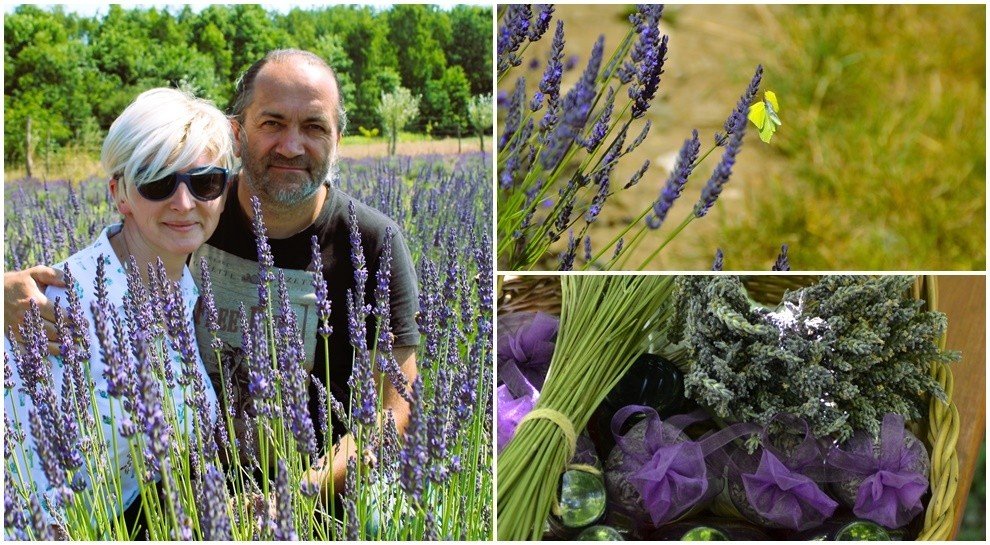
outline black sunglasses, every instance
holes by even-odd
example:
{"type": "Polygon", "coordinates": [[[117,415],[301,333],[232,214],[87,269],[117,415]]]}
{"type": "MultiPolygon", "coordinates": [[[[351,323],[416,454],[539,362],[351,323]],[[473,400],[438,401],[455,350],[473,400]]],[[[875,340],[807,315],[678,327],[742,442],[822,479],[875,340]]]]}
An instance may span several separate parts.
{"type": "Polygon", "coordinates": [[[184,183],[195,198],[201,201],[211,201],[221,196],[228,181],[228,170],[220,167],[208,167],[207,169],[189,173],[173,173],[154,181],[136,186],[137,190],[142,197],[152,201],[161,201],[170,198],[177,189],[180,183],[184,183]]]}

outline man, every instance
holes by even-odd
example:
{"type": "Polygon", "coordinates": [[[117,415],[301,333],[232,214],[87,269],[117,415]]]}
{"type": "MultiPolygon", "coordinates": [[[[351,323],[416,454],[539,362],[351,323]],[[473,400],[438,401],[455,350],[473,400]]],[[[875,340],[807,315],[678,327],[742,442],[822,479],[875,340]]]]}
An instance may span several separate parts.
{"type": "MultiPolygon", "coordinates": [[[[314,354],[312,372],[338,400],[347,401],[353,351],[349,339],[346,293],[355,284],[347,219],[350,198],[332,186],[337,150],[346,121],[336,78],[331,68],[318,56],[301,50],[280,50],[271,52],[249,68],[238,82],[230,111],[242,168],[213,237],[193,256],[191,267],[198,267],[200,255],[207,258],[221,318],[220,338],[224,341],[224,358],[234,355],[242,334],[233,318],[241,301],[249,308],[257,298],[257,248],[251,232],[251,196],[258,196],[276,268],[282,268],[309,355],[314,354]],[[308,267],[311,261],[311,236],[317,236],[332,306],[329,344],[330,368],[327,376],[323,343],[317,341],[313,291],[308,267]]],[[[416,375],[415,349],[420,339],[414,318],[418,302],[414,265],[396,224],[375,209],[353,202],[369,277],[364,294],[370,300],[387,231],[391,235],[392,254],[390,282],[393,355],[410,385],[416,375]]],[[[5,317],[8,325],[20,321],[30,298],[46,306],[49,317],[54,316],[50,304],[35,284],[61,284],[58,273],[44,266],[5,275],[5,317]]],[[[342,490],[347,458],[356,455],[353,439],[336,425],[337,444],[326,452],[334,463],[317,463],[306,478],[325,489],[342,490]]],[[[388,379],[384,379],[382,407],[392,413],[401,433],[409,419],[409,407],[388,379]]],[[[209,347],[211,337],[201,320],[197,320],[197,336],[204,359],[214,364],[211,374],[219,373],[209,347]]],[[[316,401],[311,388],[311,412],[316,423],[316,401]]],[[[374,340],[374,326],[368,328],[369,346],[374,340]]]]}

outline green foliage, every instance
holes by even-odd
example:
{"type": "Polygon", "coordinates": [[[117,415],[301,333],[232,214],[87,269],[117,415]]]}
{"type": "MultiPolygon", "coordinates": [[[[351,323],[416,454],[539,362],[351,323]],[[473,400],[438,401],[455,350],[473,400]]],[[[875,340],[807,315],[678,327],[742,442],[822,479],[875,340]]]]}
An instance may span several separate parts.
{"type": "Polygon", "coordinates": [[[383,128],[390,141],[389,153],[394,155],[397,135],[406,125],[419,114],[420,96],[415,96],[406,88],[400,87],[391,93],[383,93],[378,108],[378,113],[382,121],[383,128]]]}
{"type": "Polygon", "coordinates": [[[472,98],[468,105],[468,121],[473,130],[478,134],[480,142],[480,149],[484,151],[484,135],[492,128],[492,96],[489,94],[477,96],[472,98]]]}
{"type": "Polygon", "coordinates": [[[420,129],[429,121],[442,134],[456,134],[471,94],[490,90],[491,60],[491,8],[464,5],[447,10],[421,5],[402,5],[384,10],[367,6],[339,5],[306,9],[295,8],[284,14],[267,11],[258,5],[211,5],[195,12],[193,8],[127,8],[112,4],[103,17],[80,17],[57,5],[50,9],[29,5],[21,5],[4,17],[4,127],[5,133],[4,156],[9,166],[25,162],[25,120],[31,116],[35,157],[56,153],[68,147],[98,142],[118,114],[141,92],[155,86],[184,86],[225,108],[230,101],[237,77],[252,63],[272,49],[293,47],[313,51],[336,69],[351,126],[376,126],[379,122],[377,107],[382,93],[391,93],[401,86],[427,97],[423,112],[433,116],[413,124],[420,129]]]}
{"type": "Polygon", "coordinates": [[[492,57],[491,52],[492,13],[490,8],[478,9],[470,6],[458,5],[451,10],[450,15],[453,38],[445,49],[449,65],[456,65],[462,67],[470,83],[471,94],[476,95],[491,92],[492,57]]]}
{"type": "Polygon", "coordinates": [[[443,135],[459,134],[464,127],[464,120],[466,116],[468,103],[471,99],[470,90],[470,85],[462,68],[458,66],[453,66],[446,69],[441,79],[427,81],[422,97],[420,122],[432,124],[434,134],[443,135]]]}
{"type": "Polygon", "coordinates": [[[937,344],[947,325],[944,313],[920,311],[922,302],[904,297],[915,280],[909,276],[858,277],[854,276],[827,276],[811,286],[785,293],[780,305],[769,309],[753,302],[739,276],[685,276],[678,280],[675,317],[670,333],[671,342],[685,341],[691,367],[685,377],[686,394],[727,420],[768,424],[774,415],[783,411],[805,419],[817,437],[831,436],[845,441],[854,430],[863,429],[877,437],[885,413],[897,413],[912,421],[927,414],[922,393],[946,400],[944,391],[928,372],[932,363],[958,360],[958,354],[941,351],[937,344]]]}

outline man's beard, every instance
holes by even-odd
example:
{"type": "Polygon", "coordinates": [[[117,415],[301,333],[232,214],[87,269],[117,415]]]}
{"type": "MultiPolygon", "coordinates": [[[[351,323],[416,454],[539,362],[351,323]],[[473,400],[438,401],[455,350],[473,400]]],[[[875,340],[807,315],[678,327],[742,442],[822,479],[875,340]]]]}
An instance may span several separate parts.
{"type": "Polygon", "coordinates": [[[323,184],[331,185],[336,177],[338,153],[337,145],[334,147],[328,159],[322,163],[314,164],[312,160],[306,156],[290,159],[273,152],[262,158],[251,157],[246,135],[242,133],[240,140],[242,166],[240,179],[244,181],[254,194],[267,204],[283,208],[290,208],[311,199],[323,184]],[[309,174],[308,178],[297,177],[290,182],[286,180],[287,176],[274,175],[269,169],[272,164],[291,167],[304,168],[309,174]]]}

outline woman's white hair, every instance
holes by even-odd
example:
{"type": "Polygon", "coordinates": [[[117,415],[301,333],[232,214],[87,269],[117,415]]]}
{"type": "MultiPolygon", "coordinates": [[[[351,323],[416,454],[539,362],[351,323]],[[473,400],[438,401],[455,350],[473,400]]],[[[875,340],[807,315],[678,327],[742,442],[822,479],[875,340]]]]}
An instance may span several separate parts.
{"type": "Polygon", "coordinates": [[[113,177],[136,186],[156,180],[187,167],[204,155],[213,158],[211,165],[231,169],[234,163],[232,130],[228,118],[209,101],[197,98],[185,91],[167,88],[156,88],[141,93],[112,124],[104,141],[101,156],[102,167],[113,177]]]}

